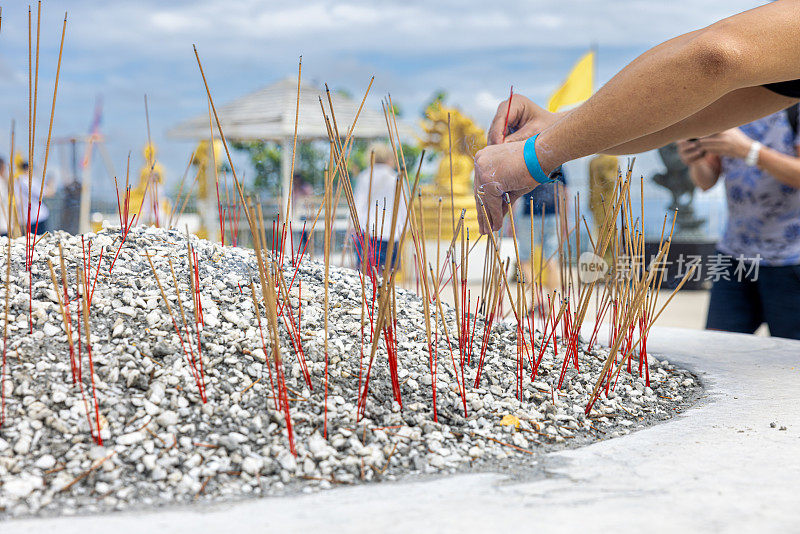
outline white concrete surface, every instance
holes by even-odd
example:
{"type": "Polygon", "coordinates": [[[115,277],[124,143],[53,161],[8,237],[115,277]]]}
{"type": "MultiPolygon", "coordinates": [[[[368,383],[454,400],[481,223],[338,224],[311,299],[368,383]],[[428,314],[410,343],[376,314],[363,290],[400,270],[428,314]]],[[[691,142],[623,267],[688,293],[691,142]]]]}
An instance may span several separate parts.
{"type": "Polygon", "coordinates": [[[60,534],[102,532],[119,534],[168,532],[174,534],[277,532],[599,532],[800,532],[800,342],[758,337],[672,329],[654,329],[647,346],[654,352],[700,373],[708,392],[698,405],[673,420],[624,437],[600,442],[587,447],[548,455],[541,460],[545,475],[525,482],[511,482],[496,474],[466,475],[416,482],[343,488],[305,496],[255,500],[203,508],[175,508],[159,511],[45,520],[23,520],[0,523],[2,534],[56,532],[60,534]]]}

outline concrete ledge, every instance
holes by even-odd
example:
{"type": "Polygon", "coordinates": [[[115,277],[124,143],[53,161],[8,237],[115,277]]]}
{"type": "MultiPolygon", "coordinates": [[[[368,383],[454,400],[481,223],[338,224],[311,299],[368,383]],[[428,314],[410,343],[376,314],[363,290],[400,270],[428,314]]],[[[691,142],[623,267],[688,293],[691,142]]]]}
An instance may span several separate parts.
{"type": "Polygon", "coordinates": [[[66,533],[109,532],[120,533],[163,532],[192,534],[218,532],[459,532],[589,532],[601,529],[616,532],[768,532],[800,530],[800,342],[769,338],[662,328],[653,330],[647,346],[653,353],[696,371],[705,383],[706,394],[697,405],[673,420],[630,435],[569,451],[550,454],[541,459],[543,476],[516,483],[496,474],[466,475],[408,483],[356,486],[304,496],[254,500],[218,506],[71,518],[18,520],[2,523],[2,534],[54,532],[66,533]]]}

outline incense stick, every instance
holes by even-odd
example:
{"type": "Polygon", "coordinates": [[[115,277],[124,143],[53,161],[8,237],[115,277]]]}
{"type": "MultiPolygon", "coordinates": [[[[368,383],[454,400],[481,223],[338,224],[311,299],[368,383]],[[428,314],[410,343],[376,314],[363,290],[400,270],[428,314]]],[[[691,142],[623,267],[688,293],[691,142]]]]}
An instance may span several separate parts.
{"type": "MultiPolygon", "coordinates": [[[[36,224],[34,234],[38,236],[38,229],[41,205],[44,191],[44,185],[46,177],[53,123],[60,72],[67,18],[67,13],[65,12],[61,36],[54,87],[49,124],[48,129],[43,167],[41,179],[36,219],[36,224]]],[[[37,31],[37,72],[38,70],[38,29],[37,31]]],[[[30,161],[28,166],[32,166],[32,161],[30,161]]],[[[39,2],[39,10],[41,7],[41,2],[39,2]]],[[[35,248],[35,241],[33,245],[35,248]]]]}
{"type": "Polygon", "coordinates": [[[302,64],[302,54],[299,59],[298,68],[297,90],[295,122],[294,126],[293,145],[290,172],[290,182],[287,200],[285,221],[290,221],[292,216],[292,200],[294,177],[295,160],[296,156],[297,141],[299,117],[300,99],[302,64]]]}

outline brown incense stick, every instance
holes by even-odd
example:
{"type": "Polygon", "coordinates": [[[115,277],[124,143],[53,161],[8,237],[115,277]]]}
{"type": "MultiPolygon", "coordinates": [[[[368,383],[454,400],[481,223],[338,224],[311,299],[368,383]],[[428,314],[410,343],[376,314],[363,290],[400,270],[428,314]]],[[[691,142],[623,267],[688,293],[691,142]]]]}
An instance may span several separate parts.
{"type": "Polygon", "coordinates": [[[448,149],[449,167],[451,211],[452,229],[453,235],[456,235],[455,224],[454,190],[453,170],[452,147],[451,115],[448,111],[447,117],[448,137],[448,149]]]}
{"type": "MultiPolygon", "coordinates": [[[[39,217],[42,199],[44,192],[44,185],[46,178],[47,169],[54,116],[58,87],[66,26],[67,20],[67,13],[65,12],[60,42],[52,103],[46,143],[45,154],[41,179],[36,221],[36,228],[34,233],[37,234],[38,230],[39,217]]],[[[37,31],[37,72],[38,70],[38,29],[37,31]]],[[[29,166],[32,165],[32,161],[29,161],[29,166]]],[[[39,2],[39,10],[41,7],[41,2],[39,2]]],[[[36,242],[32,243],[35,247],[36,242]]]]}
{"type": "MultiPolygon", "coordinates": [[[[178,189],[174,206],[179,206],[182,193],[187,175],[195,156],[196,152],[193,151],[189,158],[187,165],[180,181],[178,189]]],[[[172,208],[168,221],[167,228],[173,228],[172,224],[176,211],[172,208]]],[[[199,174],[199,168],[198,171],[199,174]]]]}
{"type": "MultiPolygon", "coordinates": [[[[500,250],[494,235],[494,232],[490,231],[488,234],[490,238],[494,252],[495,261],[502,264],[502,260],[500,256],[500,250]]],[[[514,300],[512,296],[505,269],[501,269],[502,279],[509,298],[509,302],[513,303],[514,300]]],[[[485,206],[480,196],[478,198],[480,206],[486,220],[489,220],[485,206]]],[[[512,306],[515,316],[517,315],[513,306],[512,306]]]]}
{"type": "Polygon", "coordinates": [[[330,253],[332,233],[332,225],[331,192],[332,184],[330,172],[325,172],[325,179],[324,204],[325,202],[324,265],[324,338],[325,372],[324,380],[325,382],[325,405],[324,410],[325,414],[323,426],[323,435],[327,440],[327,404],[328,382],[328,362],[329,358],[328,345],[329,321],[329,285],[330,263],[330,253]]]}
{"type": "MultiPolygon", "coordinates": [[[[296,107],[296,112],[294,129],[292,155],[290,171],[290,179],[285,216],[284,220],[288,223],[293,215],[291,210],[294,178],[294,173],[296,154],[299,116],[301,83],[302,67],[302,54],[299,59],[298,68],[297,88],[296,107]]],[[[286,157],[285,153],[282,157],[286,157]]]]}

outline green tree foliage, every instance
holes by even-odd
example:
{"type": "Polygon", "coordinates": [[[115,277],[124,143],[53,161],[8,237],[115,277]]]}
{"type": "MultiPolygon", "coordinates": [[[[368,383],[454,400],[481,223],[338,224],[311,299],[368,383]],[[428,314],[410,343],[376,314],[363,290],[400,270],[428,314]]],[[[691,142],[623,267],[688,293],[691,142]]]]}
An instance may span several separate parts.
{"type": "MultiPolygon", "coordinates": [[[[255,172],[253,184],[255,189],[270,194],[278,194],[281,186],[281,163],[282,149],[279,143],[260,141],[232,142],[233,149],[246,152],[255,172]]],[[[300,176],[302,180],[312,185],[316,191],[321,192],[324,180],[323,173],[329,159],[327,144],[320,142],[298,142],[295,163],[295,174],[300,176]]],[[[369,166],[370,156],[368,149],[370,142],[364,139],[355,139],[349,157],[351,179],[369,166]]],[[[409,174],[413,176],[421,151],[416,145],[403,144],[403,153],[409,174]]]]}
{"type": "MultiPolygon", "coordinates": [[[[281,144],[269,141],[237,141],[232,143],[233,148],[247,153],[255,171],[254,188],[269,194],[278,194],[281,186],[281,144]]],[[[312,185],[321,194],[324,182],[323,171],[329,160],[329,150],[326,142],[322,141],[310,142],[298,142],[295,163],[295,175],[299,174],[302,180],[312,185]]],[[[350,173],[352,179],[361,171],[368,168],[370,159],[369,146],[371,141],[363,139],[354,139],[349,155],[350,173]]],[[[405,142],[403,146],[403,154],[409,175],[413,176],[422,150],[415,143],[405,142]]],[[[402,116],[402,108],[394,102],[394,111],[398,118],[402,116]]],[[[434,96],[439,95],[440,101],[445,99],[447,94],[441,91],[434,96]]],[[[350,96],[345,89],[336,89],[337,93],[350,96]]],[[[388,138],[381,141],[388,142],[388,138]]]]}
{"type": "MultiPolygon", "coordinates": [[[[238,141],[232,143],[233,148],[246,152],[255,171],[254,187],[258,190],[274,194],[279,194],[281,183],[281,167],[282,149],[279,143],[264,141],[238,141]]],[[[322,149],[318,143],[308,142],[298,142],[295,160],[295,175],[299,174],[302,179],[316,188],[321,187],[323,182],[323,170],[328,161],[327,150],[322,149]]],[[[291,158],[291,152],[287,157],[291,158]]]]}
{"type": "Polygon", "coordinates": [[[437,107],[443,104],[447,99],[448,95],[446,91],[442,90],[436,90],[431,96],[429,100],[425,105],[421,114],[425,119],[427,110],[433,107],[437,107]]]}

